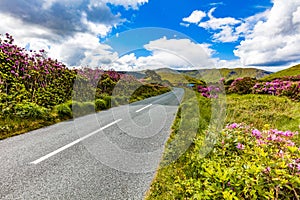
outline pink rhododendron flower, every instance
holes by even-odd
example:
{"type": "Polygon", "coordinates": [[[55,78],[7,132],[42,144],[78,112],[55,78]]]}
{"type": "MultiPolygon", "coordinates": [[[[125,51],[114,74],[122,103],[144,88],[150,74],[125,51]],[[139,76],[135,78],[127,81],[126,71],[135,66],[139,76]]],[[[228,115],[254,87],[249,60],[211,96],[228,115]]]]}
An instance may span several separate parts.
{"type": "Polygon", "coordinates": [[[236,147],[241,150],[243,150],[245,147],[243,144],[239,143],[238,143],[236,147]]]}
{"type": "Polygon", "coordinates": [[[240,127],[239,124],[235,123],[229,125],[227,125],[226,128],[230,129],[234,129],[240,127]]]}
{"type": "Polygon", "coordinates": [[[261,132],[259,130],[255,129],[252,131],[252,135],[256,137],[257,138],[261,138],[262,136],[261,132]]]}
{"type": "Polygon", "coordinates": [[[272,168],[268,167],[266,168],[265,168],[263,172],[267,174],[270,173],[271,169],[272,168]]]}

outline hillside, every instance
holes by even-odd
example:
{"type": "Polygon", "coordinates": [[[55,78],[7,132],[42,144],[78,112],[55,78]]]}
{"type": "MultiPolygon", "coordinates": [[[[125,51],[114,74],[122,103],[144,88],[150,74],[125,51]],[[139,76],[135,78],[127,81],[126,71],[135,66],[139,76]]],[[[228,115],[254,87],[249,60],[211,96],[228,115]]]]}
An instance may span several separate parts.
{"type": "Polygon", "coordinates": [[[279,71],[275,73],[269,75],[262,78],[261,80],[272,80],[278,78],[280,78],[286,76],[293,76],[300,75],[300,64],[293,66],[287,69],[279,71]]]}
{"type": "Polygon", "coordinates": [[[267,71],[262,70],[253,68],[237,68],[233,69],[223,68],[221,69],[206,69],[194,70],[190,71],[184,70],[178,71],[181,73],[207,81],[217,81],[221,78],[219,77],[224,77],[225,79],[226,80],[235,79],[239,77],[247,77],[258,78],[258,79],[266,76],[272,73],[267,71]]]}

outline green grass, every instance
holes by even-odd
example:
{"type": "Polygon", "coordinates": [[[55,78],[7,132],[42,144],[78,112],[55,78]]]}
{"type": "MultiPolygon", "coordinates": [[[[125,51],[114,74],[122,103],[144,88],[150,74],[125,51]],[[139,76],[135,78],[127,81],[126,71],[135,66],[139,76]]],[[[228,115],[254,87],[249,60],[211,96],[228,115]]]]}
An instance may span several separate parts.
{"type": "Polygon", "coordinates": [[[279,71],[270,75],[264,77],[260,80],[269,81],[270,81],[277,78],[281,78],[285,76],[293,76],[300,75],[300,64],[295,66],[294,66],[284,70],[279,71]]]}
{"type": "Polygon", "coordinates": [[[10,137],[22,134],[36,129],[51,125],[57,123],[61,121],[59,118],[51,119],[53,120],[37,119],[32,119],[28,118],[26,119],[18,117],[11,118],[7,117],[8,118],[4,118],[0,119],[0,140],[10,137]]]}
{"type": "MultiPolygon", "coordinates": [[[[196,165],[192,166],[187,166],[187,163],[198,163],[196,162],[190,161],[198,157],[199,151],[194,151],[195,143],[193,142],[184,154],[179,157],[176,161],[166,166],[166,160],[170,159],[170,155],[172,156],[172,150],[170,150],[169,145],[176,138],[178,134],[186,134],[185,129],[181,130],[180,125],[184,125],[184,127],[194,127],[195,124],[193,112],[199,115],[197,108],[201,114],[201,117],[197,116],[199,128],[196,132],[190,128],[186,128],[186,130],[192,130],[188,134],[189,136],[196,135],[195,141],[199,140],[203,141],[205,137],[204,131],[209,125],[209,121],[211,113],[211,108],[210,100],[199,97],[191,97],[191,93],[186,93],[173,127],[174,128],[170,138],[167,144],[162,163],[151,185],[146,197],[147,200],[182,199],[186,199],[186,196],[181,194],[190,194],[195,191],[188,189],[189,181],[194,182],[195,178],[195,174],[204,173],[202,172],[196,171],[202,167],[196,165]],[[182,108],[186,105],[186,112],[182,114],[182,108]],[[195,100],[197,100],[201,106],[195,106],[195,100]],[[184,182],[187,188],[184,188],[179,184],[184,182]]],[[[228,123],[239,122],[243,122],[247,124],[253,124],[256,128],[261,129],[265,124],[269,124],[272,129],[299,131],[300,119],[300,103],[291,101],[291,100],[285,97],[281,97],[265,95],[239,95],[234,94],[226,96],[227,107],[226,110],[226,117],[224,126],[228,123]]],[[[184,135],[179,137],[184,139],[184,135]]]]}
{"type": "Polygon", "coordinates": [[[270,124],[271,127],[283,130],[290,130],[295,131],[299,129],[300,121],[300,103],[295,102],[286,97],[281,97],[269,95],[240,95],[232,94],[227,96],[227,117],[226,122],[229,123],[237,122],[238,123],[244,122],[248,124],[252,124],[260,129],[266,124],[270,124]]]}

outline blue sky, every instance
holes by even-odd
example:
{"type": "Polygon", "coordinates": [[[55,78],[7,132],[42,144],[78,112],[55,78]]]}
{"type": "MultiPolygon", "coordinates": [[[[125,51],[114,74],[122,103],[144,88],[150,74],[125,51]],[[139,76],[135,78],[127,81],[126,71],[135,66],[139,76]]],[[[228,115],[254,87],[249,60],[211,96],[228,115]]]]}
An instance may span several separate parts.
{"type": "Polygon", "coordinates": [[[152,68],[170,67],[176,69],[190,69],[211,68],[256,67],[271,71],[275,71],[300,63],[300,0],[250,0],[246,1],[234,0],[215,1],[199,0],[104,0],[0,0],[0,16],[1,20],[0,33],[3,34],[7,32],[13,35],[19,45],[33,49],[45,49],[50,57],[56,58],[70,66],[84,66],[108,68],[114,68],[118,70],[140,70],[152,68]]]}

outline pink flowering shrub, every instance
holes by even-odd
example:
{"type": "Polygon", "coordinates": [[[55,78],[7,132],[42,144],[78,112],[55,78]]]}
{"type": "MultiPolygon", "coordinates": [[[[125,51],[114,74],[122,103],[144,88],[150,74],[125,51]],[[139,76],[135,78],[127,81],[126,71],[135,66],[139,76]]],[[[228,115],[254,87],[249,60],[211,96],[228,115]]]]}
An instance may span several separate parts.
{"type": "Polygon", "coordinates": [[[287,96],[295,100],[300,100],[300,81],[296,81],[284,80],[277,79],[270,82],[256,83],[253,87],[253,93],[258,94],[267,94],[281,96],[287,96]]]}
{"type": "Polygon", "coordinates": [[[68,69],[65,65],[57,61],[47,57],[45,51],[41,50],[37,52],[29,51],[14,44],[14,38],[7,33],[3,39],[0,36],[0,100],[1,98],[0,107],[1,109],[8,108],[17,103],[26,102],[31,102],[44,107],[51,107],[57,104],[62,103],[70,99],[72,92],[73,81],[75,80],[76,75],[76,71],[68,69]]]}
{"type": "Polygon", "coordinates": [[[193,152],[189,154],[190,159],[186,165],[187,166],[184,170],[191,179],[177,180],[175,182],[179,192],[178,196],[183,196],[187,199],[299,199],[300,195],[300,151],[299,147],[300,143],[298,132],[284,131],[269,128],[267,124],[262,131],[250,126],[243,124],[233,123],[227,125],[216,140],[215,147],[204,159],[201,154],[196,152],[201,152],[203,147],[203,140],[199,139],[195,140],[195,146],[193,152]]]}
{"type": "Polygon", "coordinates": [[[249,77],[246,77],[242,78],[238,78],[233,81],[229,87],[228,90],[229,93],[246,94],[248,94],[252,92],[252,87],[255,85],[256,81],[255,79],[249,77]]]}
{"type": "Polygon", "coordinates": [[[219,87],[214,85],[206,86],[199,85],[198,87],[197,85],[197,89],[200,94],[204,97],[209,98],[218,98],[218,95],[221,91],[219,87]]]}

